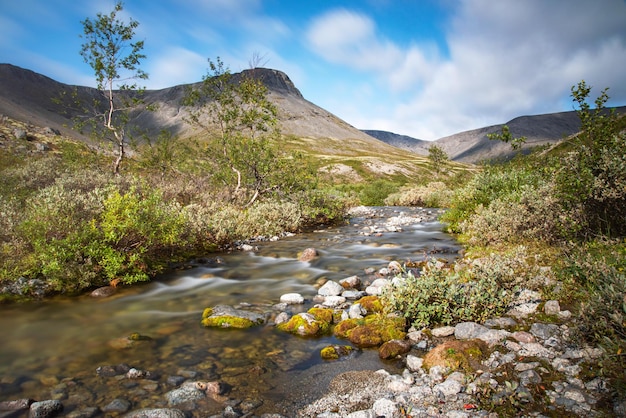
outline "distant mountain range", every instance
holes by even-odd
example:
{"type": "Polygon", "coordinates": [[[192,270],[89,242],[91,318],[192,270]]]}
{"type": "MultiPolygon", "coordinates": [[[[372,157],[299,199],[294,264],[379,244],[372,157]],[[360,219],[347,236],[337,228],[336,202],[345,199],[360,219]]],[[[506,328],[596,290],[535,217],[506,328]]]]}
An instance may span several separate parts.
{"type": "MultiPolygon", "coordinates": [[[[396,171],[412,170],[410,160],[421,161],[428,152],[428,147],[434,143],[442,147],[452,160],[468,163],[505,156],[511,153],[509,145],[487,139],[486,134],[500,131],[502,124],[460,133],[431,142],[383,131],[360,130],[318,106],[306,100],[285,73],[273,69],[257,68],[239,73],[233,76],[251,75],[261,80],[268,88],[270,98],[277,107],[282,132],[288,140],[321,158],[356,158],[369,161],[370,166],[378,166],[384,162],[398,165],[396,171]]],[[[51,99],[75,91],[81,102],[88,103],[102,98],[96,89],[78,86],[69,86],[32,71],[8,64],[0,64],[0,113],[16,120],[42,127],[49,127],[71,137],[82,138],[79,133],[70,128],[72,117],[79,115],[56,103],[51,99]]],[[[146,103],[156,105],[157,111],[138,111],[132,114],[132,123],[152,134],[156,134],[164,128],[182,137],[198,134],[185,120],[190,110],[180,104],[188,85],[180,85],[169,88],[145,91],[143,97],[146,103]]],[[[555,142],[579,131],[580,125],[575,111],[542,115],[518,117],[506,123],[514,136],[524,136],[528,138],[525,147],[555,142]]]]}
{"type": "MultiPolygon", "coordinates": [[[[514,153],[509,144],[488,139],[487,135],[493,133],[500,133],[503,126],[507,124],[513,137],[526,137],[527,139],[522,149],[528,150],[536,146],[552,144],[579,132],[581,125],[578,115],[575,111],[528,116],[517,117],[505,123],[459,133],[432,141],[426,141],[406,136],[384,131],[364,130],[365,133],[389,144],[422,155],[427,155],[429,147],[434,144],[440,146],[452,160],[467,163],[476,163],[487,160],[511,157],[514,153]]],[[[620,113],[626,113],[626,107],[619,107],[615,110],[620,113]]]]}

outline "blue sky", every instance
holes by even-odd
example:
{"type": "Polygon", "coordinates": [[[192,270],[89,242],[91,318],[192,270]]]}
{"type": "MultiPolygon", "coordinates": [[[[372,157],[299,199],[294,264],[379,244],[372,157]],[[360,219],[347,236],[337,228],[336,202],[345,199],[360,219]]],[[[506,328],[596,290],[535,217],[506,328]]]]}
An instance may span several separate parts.
{"type": "MultiPolygon", "coordinates": [[[[144,86],[155,89],[199,81],[207,71],[207,58],[220,57],[234,72],[248,68],[253,54],[264,56],[265,66],[286,72],[306,98],[360,129],[380,129],[427,140],[506,121],[518,116],[572,110],[570,87],[584,78],[594,89],[592,96],[609,86],[610,105],[626,105],[626,0],[285,0],[125,0],[123,17],[138,20],[137,38],[145,41],[143,69],[151,76],[144,86]]],[[[82,20],[113,10],[114,0],[2,0],[0,7],[0,61],[36,71],[66,84],[95,86],[93,72],[80,56],[82,20]]]]}

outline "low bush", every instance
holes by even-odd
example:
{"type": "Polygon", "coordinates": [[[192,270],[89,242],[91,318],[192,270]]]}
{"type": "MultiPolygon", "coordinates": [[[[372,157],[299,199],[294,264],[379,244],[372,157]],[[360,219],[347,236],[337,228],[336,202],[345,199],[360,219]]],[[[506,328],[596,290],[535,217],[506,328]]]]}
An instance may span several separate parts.
{"type": "Polygon", "coordinates": [[[385,180],[376,180],[376,181],[366,184],[359,193],[359,198],[362,205],[371,206],[381,206],[385,204],[385,199],[392,193],[398,189],[398,184],[385,180]]]}
{"type": "Polygon", "coordinates": [[[424,186],[404,187],[398,192],[390,194],[384,201],[385,205],[398,206],[417,206],[435,208],[444,208],[449,207],[453,192],[444,182],[431,182],[424,186]]]}
{"type": "Polygon", "coordinates": [[[470,245],[481,246],[505,244],[517,244],[529,241],[542,241],[553,244],[560,236],[559,226],[560,206],[554,196],[552,184],[544,184],[536,188],[525,187],[495,199],[487,206],[479,205],[475,210],[475,214],[469,219],[460,223],[458,228],[467,238],[470,245]]]}
{"type": "Polygon", "coordinates": [[[411,271],[405,275],[398,285],[387,290],[383,296],[384,304],[387,309],[400,312],[414,326],[418,328],[445,325],[466,321],[483,321],[489,318],[502,315],[510,304],[517,288],[522,284],[527,285],[530,281],[522,271],[527,270],[526,255],[523,248],[519,248],[507,255],[493,254],[476,260],[468,264],[459,261],[452,267],[431,258],[417,277],[411,271]]]}
{"type": "Polygon", "coordinates": [[[520,167],[510,166],[490,166],[470,180],[466,185],[456,190],[450,201],[450,210],[445,213],[441,220],[447,223],[450,231],[456,233],[461,232],[460,224],[474,215],[479,207],[488,207],[494,199],[505,198],[509,195],[517,193],[524,188],[534,188],[543,182],[542,173],[525,166],[520,167]]]}

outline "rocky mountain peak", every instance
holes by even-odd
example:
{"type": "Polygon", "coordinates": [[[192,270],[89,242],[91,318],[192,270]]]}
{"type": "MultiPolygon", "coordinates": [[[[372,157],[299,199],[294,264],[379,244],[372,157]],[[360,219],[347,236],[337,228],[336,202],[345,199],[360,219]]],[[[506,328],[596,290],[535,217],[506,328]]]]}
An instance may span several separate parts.
{"type": "Polygon", "coordinates": [[[295,86],[288,76],[288,75],[281,71],[273,69],[263,68],[256,68],[245,70],[235,76],[239,75],[243,77],[250,76],[261,81],[269,90],[282,94],[293,95],[300,98],[303,98],[302,94],[295,86]]]}

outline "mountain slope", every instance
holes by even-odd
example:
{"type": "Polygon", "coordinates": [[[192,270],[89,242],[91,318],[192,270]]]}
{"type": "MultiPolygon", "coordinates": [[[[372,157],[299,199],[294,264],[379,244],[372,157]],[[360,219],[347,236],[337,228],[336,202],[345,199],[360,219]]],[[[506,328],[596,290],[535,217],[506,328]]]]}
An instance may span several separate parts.
{"type": "MultiPolygon", "coordinates": [[[[327,111],[306,100],[287,75],[277,70],[258,68],[241,73],[233,74],[234,78],[250,75],[261,80],[268,87],[270,100],[276,105],[285,148],[299,150],[314,156],[332,172],[334,165],[339,164],[349,168],[357,173],[379,176],[416,176],[428,173],[428,162],[425,158],[389,145],[364,133],[327,111]]],[[[102,99],[100,92],[94,88],[66,85],[34,72],[8,64],[0,64],[0,113],[20,121],[41,127],[47,127],[60,131],[67,136],[83,140],[88,139],[71,129],[72,117],[83,116],[85,111],[70,106],[69,96],[76,95],[80,102],[89,104],[102,99]],[[64,92],[66,96],[66,106],[57,103],[52,99],[61,97],[64,92]]],[[[186,121],[190,109],[180,104],[191,84],[142,92],[145,103],[156,106],[156,111],[138,110],[131,113],[131,124],[153,137],[165,128],[179,137],[205,136],[186,121]]]]}
{"type": "Polygon", "coordinates": [[[363,132],[392,146],[410,151],[420,155],[428,155],[428,149],[433,142],[414,138],[409,136],[392,133],[392,132],[376,130],[363,130],[363,132]]]}
{"type": "MultiPolygon", "coordinates": [[[[433,141],[425,141],[406,136],[394,134],[390,132],[365,130],[364,132],[389,144],[422,155],[427,155],[429,145],[435,144],[441,147],[453,161],[476,164],[486,160],[511,157],[515,153],[509,144],[488,139],[487,135],[493,133],[500,133],[503,126],[507,124],[513,137],[525,136],[527,140],[521,149],[528,150],[536,146],[553,144],[578,132],[581,126],[578,114],[574,111],[518,117],[505,123],[462,132],[433,141]]],[[[620,107],[615,110],[620,113],[626,113],[626,107],[620,107]]]]}

